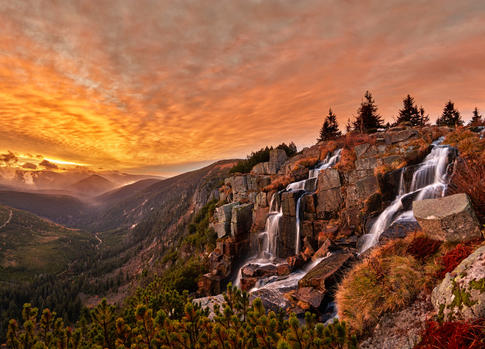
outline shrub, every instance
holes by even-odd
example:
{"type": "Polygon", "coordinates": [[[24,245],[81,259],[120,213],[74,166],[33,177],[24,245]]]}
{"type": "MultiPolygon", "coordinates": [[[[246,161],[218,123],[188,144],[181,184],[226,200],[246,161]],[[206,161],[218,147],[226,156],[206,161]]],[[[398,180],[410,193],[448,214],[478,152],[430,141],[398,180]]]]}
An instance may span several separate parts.
{"type": "Polygon", "coordinates": [[[406,253],[411,255],[417,259],[422,261],[428,257],[434,255],[438,250],[442,244],[442,242],[430,239],[424,236],[415,236],[407,248],[406,253]]]}
{"type": "Polygon", "coordinates": [[[318,162],[318,158],[314,157],[311,157],[307,158],[303,158],[296,161],[293,167],[292,171],[294,171],[300,168],[309,168],[315,166],[318,162]]]}
{"type": "Polygon", "coordinates": [[[437,278],[442,279],[445,277],[446,273],[453,271],[461,262],[473,252],[473,248],[472,245],[466,245],[461,243],[456,245],[452,250],[448,251],[445,255],[440,258],[439,263],[440,268],[437,274],[437,278]]]}
{"type": "Polygon", "coordinates": [[[445,138],[443,143],[450,145],[458,149],[461,157],[467,160],[479,160],[482,162],[484,161],[485,143],[485,139],[480,139],[477,134],[467,129],[459,128],[453,132],[449,133],[445,138]]]}
{"type": "Polygon", "coordinates": [[[340,319],[347,322],[354,329],[361,333],[373,326],[384,313],[402,308],[412,302],[424,284],[423,279],[423,269],[413,256],[384,256],[374,253],[370,257],[353,269],[343,280],[336,294],[336,301],[340,319]]]}
{"type": "Polygon", "coordinates": [[[342,172],[349,172],[356,168],[355,167],[356,154],[353,148],[345,147],[344,146],[341,153],[339,162],[335,165],[335,168],[342,172]]]}
{"type": "Polygon", "coordinates": [[[485,347],[485,319],[480,319],[473,322],[449,322],[441,323],[434,321],[428,321],[427,325],[421,337],[421,342],[414,349],[431,349],[438,348],[461,349],[477,349],[485,347]]]}

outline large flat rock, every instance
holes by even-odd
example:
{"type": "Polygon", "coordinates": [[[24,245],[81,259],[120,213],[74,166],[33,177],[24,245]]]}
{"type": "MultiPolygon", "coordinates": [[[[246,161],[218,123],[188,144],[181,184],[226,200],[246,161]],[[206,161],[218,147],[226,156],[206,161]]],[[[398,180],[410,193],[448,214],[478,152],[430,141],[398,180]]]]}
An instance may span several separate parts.
{"type": "Polygon", "coordinates": [[[436,240],[457,242],[458,241],[468,241],[482,237],[481,236],[480,226],[473,210],[468,195],[461,193],[441,198],[421,200],[413,202],[413,213],[420,226],[428,237],[436,240]]]}

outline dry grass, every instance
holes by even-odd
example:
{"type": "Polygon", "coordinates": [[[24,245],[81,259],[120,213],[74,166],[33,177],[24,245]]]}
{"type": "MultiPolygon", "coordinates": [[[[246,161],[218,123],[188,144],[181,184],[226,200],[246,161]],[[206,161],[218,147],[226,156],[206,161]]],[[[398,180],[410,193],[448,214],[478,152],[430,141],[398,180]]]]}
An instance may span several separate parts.
{"type": "Polygon", "coordinates": [[[326,142],[320,146],[320,154],[319,158],[321,162],[322,161],[327,157],[327,155],[333,152],[338,148],[342,146],[343,142],[342,142],[339,137],[339,141],[333,140],[326,142]]]}
{"type": "Polygon", "coordinates": [[[480,139],[477,134],[467,129],[463,128],[460,128],[450,133],[445,137],[444,143],[452,146],[457,148],[459,152],[461,157],[469,161],[478,161],[485,162],[485,139],[480,139]]]}
{"type": "Polygon", "coordinates": [[[339,315],[339,319],[346,321],[352,328],[361,333],[372,327],[384,313],[397,310],[411,303],[423,286],[422,269],[416,259],[410,256],[398,256],[382,257],[372,256],[354,268],[343,280],[336,294],[336,302],[339,315]]]}
{"type": "Polygon", "coordinates": [[[372,251],[370,255],[360,264],[350,271],[339,286],[335,297],[340,319],[346,321],[353,328],[360,333],[370,330],[384,313],[399,310],[413,302],[421,291],[430,292],[437,282],[436,273],[439,267],[437,261],[445,252],[447,248],[428,240],[421,231],[402,239],[394,240],[383,246],[372,251]]]}
{"type": "Polygon", "coordinates": [[[286,175],[285,176],[281,176],[272,181],[272,183],[262,189],[262,191],[266,192],[277,191],[284,189],[285,187],[293,181],[293,177],[286,175]]]}
{"type": "Polygon", "coordinates": [[[335,165],[335,168],[341,172],[349,172],[355,169],[355,166],[356,154],[353,148],[345,147],[344,146],[341,153],[339,162],[335,165]]]}
{"type": "Polygon", "coordinates": [[[374,134],[369,134],[355,133],[351,132],[353,133],[348,133],[343,137],[345,143],[343,144],[347,147],[354,147],[361,144],[367,143],[373,145],[375,145],[376,141],[376,135],[374,134]]]}
{"type": "Polygon", "coordinates": [[[389,172],[405,167],[408,163],[404,160],[401,161],[397,160],[389,164],[383,164],[374,168],[374,175],[377,176],[381,176],[389,172]]]}
{"type": "Polygon", "coordinates": [[[300,159],[294,163],[292,170],[293,171],[295,171],[301,168],[307,168],[314,167],[318,162],[319,161],[317,157],[307,157],[309,158],[304,158],[300,159]]]}

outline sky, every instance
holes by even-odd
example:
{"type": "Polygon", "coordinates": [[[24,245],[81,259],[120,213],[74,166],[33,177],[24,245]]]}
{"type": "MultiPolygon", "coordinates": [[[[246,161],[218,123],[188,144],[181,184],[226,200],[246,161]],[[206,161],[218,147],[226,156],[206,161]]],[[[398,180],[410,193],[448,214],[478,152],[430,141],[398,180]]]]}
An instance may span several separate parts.
{"type": "Polygon", "coordinates": [[[467,120],[475,106],[485,112],[485,2],[481,0],[398,1],[342,0],[204,0],[196,1],[172,0],[20,1],[0,0],[0,152],[4,155],[13,154],[24,163],[34,161],[37,167],[44,159],[89,167],[171,175],[199,167],[219,159],[241,157],[264,146],[294,141],[299,148],[313,144],[328,109],[333,109],[341,126],[354,116],[366,90],[373,93],[381,115],[390,122],[395,117],[406,94],[410,93],[434,121],[450,98],[467,120]]]}

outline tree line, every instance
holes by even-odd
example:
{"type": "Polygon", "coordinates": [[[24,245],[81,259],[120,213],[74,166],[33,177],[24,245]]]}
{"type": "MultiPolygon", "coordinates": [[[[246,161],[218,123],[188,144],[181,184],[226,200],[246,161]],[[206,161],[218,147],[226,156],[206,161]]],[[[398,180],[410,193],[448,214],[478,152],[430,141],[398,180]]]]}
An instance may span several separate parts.
{"type": "MultiPolygon", "coordinates": [[[[378,108],[372,94],[367,90],[357,112],[357,114],[354,120],[348,119],[346,126],[346,132],[371,133],[376,132],[380,129],[388,128],[399,124],[403,124],[411,126],[424,126],[430,124],[430,118],[422,106],[418,107],[413,97],[408,94],[403,100],[403,106],[394,122],[385,124],[383,118],[378,112],[378,108]]],[[[453,102],[450,99],[446,104],[441,115],[436,121],[436,125],[454,127],[465,125],[459,111],[455,107],[453,102]]],[[[334,139],[342,136],[335,114],[330,107],[328,115],[325,118],[319,134],[318,141],[324,141],[334,139]]],[[[483,125],[485,121],[479,112],[476,106],[469,124],[471,126],[479,126],[483,125]]]]}

